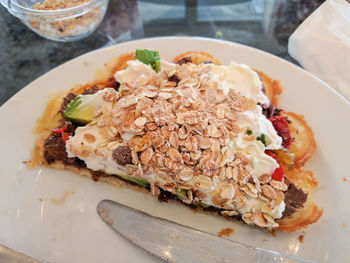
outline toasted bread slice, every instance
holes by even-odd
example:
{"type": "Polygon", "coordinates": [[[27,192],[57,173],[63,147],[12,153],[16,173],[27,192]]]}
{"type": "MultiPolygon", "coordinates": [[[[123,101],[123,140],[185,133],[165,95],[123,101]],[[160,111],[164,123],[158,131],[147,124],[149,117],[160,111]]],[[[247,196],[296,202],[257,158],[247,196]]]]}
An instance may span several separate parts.
{"type": "Polygon", "coordinates": [[[279,225],[278,230],[285,232],[291,232],[307,227],[307,225],[311,224],[317,221],[321,217],[323,213],[323,209],[318,208],[313,201],[312,194],[312,190],[316,188],[317,184],[317,180],[313,176],[313,172],[309,171],[302,170],[298,168],[295,168],[291,170],[285,170],[284,172],[287,179],[308,194],[307,199],[302,208],[299,208],[296,212],[291,215],[278,220],[277,221],[279,225]]]}
{"type": "Polygon", "coordinates": [[[271,104],[275,106],[277,106],[278,102],[278,98],[279,96],[282,92],[282,87],[279,80],[274,80],[261,71],[257,71],[257,72],[261,79],[264,90],[265,95],[269,98],[271,104]]]}
{"type": "Polygon", "coordinates": [[[213,63],[217,65],[221,65],[220,64],[219,60],[218,60],[209,54],[205,52],[190,51],[179,55],[173,59],[173,62],[178,63],[176,62],[180,61],[185,58],[190,58],[192,63],[197,65],[203,63],[213,63]]]}
{"type": "Polygon", "coordinates": [[[311,157],[314,152],[316,148],[316,143],[314,137],[313,131],[307,123],[304,118],[304,116],[291,112],[285,112],[281,112],[281,116],[287,117],[290,122],[289,125],[292,141],[289,151],[290,153],[294,153],[295,157],[294,162],[296,167],[300,167],[304,165],[307,160],[311,157]]]}
{"type": "MultiPolygon", "coordinates": [[[[278,220],[279,226],[278,230],[288,232],[294,231],[317,221],[322,214],[322,209],[320,209],[313,203],[311,191],[316,187],[317,181],[313,177],[311,171],[304,171],[298,168],[285,171],[285,175],[289,180],[308,194],[307,202],[295,213],[290,216],[278,220]]],[[[44,158],[43,153],[44,143],[49,134],[51,129],[57,127],[60,123],[59,112],[62,102],[62,98],[66,95],[63,93],[59,93],[50,100],[46,109],[42,117],[38,122],[34,132],[38,134],[32,153],[32,159],[28,166],[33,167],[38,165],[42,165],[59,169],[68,169],[78,174],[90,177],[92,177],[92,173],[86,168],[78,168],[74,166],[65,164],[61,161],[55,161],[49,165],[44,158]]],[[[296,140],[292,143],[290,151],[294,153],[297,167],[302,166],[314,151],[316,146],[312,131],[302,116],[289,112],[283,112],[283,116],[287,116],[290,121],[291,135],[296,140]]],[[[70,91],[79,94],[85,89],[94,85],[102,88],[107,83],[111,82],[111,78],[116,71],[125,68],[127,61],[133,58],[133,53],[129,53],[112,60],[106,66],[106,71],[104,75],[100,74],[96,81],[80,86],[75,87],[70,91]]],[[[282,89],[279,82],[271,79],[262,72],[258,72],[263,82],[266,89],[266,93],[273,102],[277,103],[277,96],[281,93],[282,89]]],[[[190,56],[193,63],[199,64],[205,61],[210,61],[216,64],[220,64],[218,60],[204,52],[195,52],[191,51],[177,56],[173,61],[177,61],[185,57],[190,56]]],[[[138,191],[147,192],[145,188],[127,183],[115,177],[100,177],[99,180],[109,183],[115,186],[123,186],[130,187],[138,191]]]]}

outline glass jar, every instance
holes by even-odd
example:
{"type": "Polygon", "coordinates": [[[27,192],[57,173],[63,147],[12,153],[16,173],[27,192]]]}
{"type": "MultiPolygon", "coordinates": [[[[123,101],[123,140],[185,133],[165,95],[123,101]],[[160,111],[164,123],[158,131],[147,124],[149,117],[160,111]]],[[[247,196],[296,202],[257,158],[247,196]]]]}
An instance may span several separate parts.
{"type": "Polygon", "coordinates": [[[82,39],[92,33],[98,26],[101,22],[105,14],[108,4],[108,0],[77,0],[73,1],[55,0],[33,1],[35,0],[1,0],[1,2],[8,10],[12,14],[18,18],[32,30],[41,36],[52,40],[65,42],[82,39]]]}

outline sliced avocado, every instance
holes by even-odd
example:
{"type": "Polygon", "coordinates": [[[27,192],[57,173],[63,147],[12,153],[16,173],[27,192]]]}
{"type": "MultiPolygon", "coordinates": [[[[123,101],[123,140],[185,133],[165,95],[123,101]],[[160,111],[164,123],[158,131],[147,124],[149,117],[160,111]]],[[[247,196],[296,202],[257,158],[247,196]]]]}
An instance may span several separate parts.
{"type": "Polygon", "coordinates": [[[112,92],[119,93],[112,88],[105,88],[93,94],[79,95],[73,100],[69,103],[63,113],[65,118],[73,122],[80,124],[87,124],[97,118],[94,113],[98,108],[102,107],[107,103],[112,104],[112,102],[108,102],[103,98],[107,95],[109,97],[112,92]]]}
{"type": "Polygon", "coordinates": [[[87,105],[86,103],[82,103],[83,101],[84,95],[78,95],[74,100],[69,103],[63,113],[65,118],[73,122],[80,124],[87,124],[92,121],[94,120],[93,114],[95,109],[96,109],[96,106],[92,105],[87,105]]]}
{"type": "Polygon", "coordinates": [[[130,181],[139,185],[143,187],[148,188],[150,184],[149,183],[147,180],[141,178],[137,178],[125,175],[117,175],[120,177],[126,180],[130,181]]]}
{"type": "MultiPolygon", "coordinates": [[[[120,177],[124,179],[135,183],[143,187],[148,188],[150,185],[148,181],[144,179],[140,178],[137,178],[125,175],[117,175],[120,177]]],[[[176,192],[175,196],[180,200],[182,201],[187,198],[187,190],[176,187],[176,192]]],[[[194,202],[193,204],[197,206],[202,206],[200,207],[207,208],[211,206],[200,202],[194,202]]]]}
{"type": "Polygon", "coordinates": [[[194,202],[193,204],[197,206],[201,206],[203,208],[207,208],[211,206],[206,204],[205,204],[201,202],[194,202]]]}
{"type": "Polygon", "coordinates": [[[153,51],[145,49],[137,49],[135,55],[134,59],[143,62],[143,63],[151,66],[154,71],[158,72],[160,71],[160,59],[159,52],[157,51],[153,51]]]}
{"type": "MultiPolygon", "coordinates": [[[[187,194],[187,190],[178,188],[176,186],[176,194],[175,194],[178,199],[182,201],[187,198],[188,198],[187,194]]],[[[202,206],[200,207],[207,208],[211,206],[200,202],[193,202],[193,205],[198,206],[202,206]]]]}
{"type": "Polygon", "coordinates": [[[176,194],[175,194],[178,199],[182,201],[187,198],[187,190],[178,188],[177,186],[176,189],[176,194]]]}

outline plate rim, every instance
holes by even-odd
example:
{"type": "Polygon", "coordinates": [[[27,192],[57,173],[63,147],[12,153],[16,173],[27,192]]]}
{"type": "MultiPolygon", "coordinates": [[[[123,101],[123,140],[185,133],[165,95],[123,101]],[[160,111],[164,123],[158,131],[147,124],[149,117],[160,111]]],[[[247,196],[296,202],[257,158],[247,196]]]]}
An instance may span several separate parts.
{"type": "Polygon", "coordinates": [[[92,50],[68,60],[63,63],[56,66],[40,76],[29,83],[20,90],[11,96],[4,104],[0,106],[0,110],[7,107],[7,106],[16,96],[20,94],[34,83],[41,80],[43,78],[54,71],[56,71],[65,66],[67,63],[84,58],[86,56],[94,55],[109,49],[113,49],[118,48],[118,46],[133,44],[138,42],[149,41],[155,41],[159,39],[170,39],[189,40],[193,39],[211,42],[223,43],[230,46],[237,46],[243,48],[247,48],[266,56],[270,57],[288,65],[312,78],[333,93],[339,99],[350,106],[350,102],[338,91],[327,83],[308,71],[301,67],[276,55],[270,53],[266,51],[247,45],[228,40],[217,39],[205,37],[195,36],[161,36],[159,37],[152,37],[130,40],[122,42],[108,46],[103,47],[92,50]]]}
{"type": "MultiPolygon", "coordinates": [[[[3,105],[13,107],[13,105],[9,105],[9,102],[12,102],[15,97],[19,95],[21,91],[25,92],[34,84],[42,82],[42,78],[47,78],[46,74],[50,74],[53,71],[61,70],[61,67],[66,67],[66,63],[74,63],[81,61],[76,61],[83,58],[86,56],[92,56],[88,59],[93,59],[94,56],[100,56],[105,50],[112,49],[118,49],[119,46],[131,44],[135,45],[135,43],[145,41],[157,41],[157,39],[177,39],[187,41],[194,39],[202,40],[212,42],[219,42],[219,44],[222,42],[226,43],[233,48],[238,48],[242,47],[248,51],[258,52],[263,56],[267,56],[274,61],[282,63],[287,67],[294,66],[294,69],[296,69],[293,74],[302,74],[302,72],[307,73],[306,75],[304,74],[305,77],[310,76],[309,80],[313,82],[318,86],[322,85],[325,91],[329,92],[330,89],[333,93],[338,93],[328,85],[310,73],[297,66],[292,63],[267,52],[254,48],[244,45],[233,42],[197,37],[155,37],[153,38],[148,38],[120,43],[115,45],[102,48],[88,52],[70,60],[58,66],[44,74],[30,83],[20,91],[13,96],[3,105]]],[[[335,102],[339,102],[339,96],[334,96],[332,100],[335,102]]],[[[7,107],[0,107],[0,113],[4,113],[7,107]]],[[[344,105],[349,109],[350,103],[346,100],[344,105]]],[[[281,79],[283,78],[281,75],[281,79]]],[[[49,91],[45,92],[48,93],[49,91]]]]}

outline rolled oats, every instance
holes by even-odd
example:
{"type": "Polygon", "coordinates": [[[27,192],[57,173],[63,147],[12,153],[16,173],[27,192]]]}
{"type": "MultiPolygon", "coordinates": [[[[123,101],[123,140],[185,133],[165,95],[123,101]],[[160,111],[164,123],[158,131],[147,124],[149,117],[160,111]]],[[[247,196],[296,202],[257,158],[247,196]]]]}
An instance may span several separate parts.
{"type": "Polygon", "coordinates": [[[263,217],[265,218],[267,222],[274,225],[276,223],[272,217],[270,215],[263,213],[263,217]]]}
{"type": "Polygon", "coordinates": [[[258,179],[259,179],[260,184],[267,184],[271,179],[271,175],[269,174],[263,174],[261,175],[260,175],[258,179]]]}
{"type": "Polygon", "coordinates": [[[133,151],[131,152],[132,158],[132,162],[134,165],[138,165],[139,161],[138,153],[137,153],[133,151]]]}
{"type": "Polygon", "coordinates": [[[287,191],[288,187],[285,183],[281,181],[271,180],[269,183],[274,189],[282,191],[287,191]]]}
{"type": "Polygon", "coordinates": [[[188,197],[184,199],[183,202],[187,204],[191,204],[193,200],[193,195],[192,190],[187,190],[186,194],[187,196],[188,197]]]}
{"type": "Polygon", "coordinates": [[[223,181],[226,177],[226,171],[224,167],[220,167],[219,170],[219,171],[218,175],[220,180],[223,181]]]}
{"type": "Polygon", "coordinates": [[[171,133],[171,130],[170,132],[168,126],[164,126],[162,127],[161,128],[161,134],[164,138],[164,139],[168,141],[171,133]]]}
{"type": "Polygon", "coordinates": [[[117,98],[116,94],[120,94],[118,93],[116,93],[114,89],[106,89],[104,90],[105,92],[103,96],[103,100],[105,100],[107,102],[114,102],[118,99],[117,98]]]}
{"type": "Polygon", "coordinates": [[[152,131],[156,130],[158,127],[158,125],[152,122],[150,123],[146,123],[145,126],[147,130],[152,131]]]}
{"type": "Polygon", "coordinates": [[[162,154],[158,153],[155,153],[152,158],[153,158],[156,163],[157,163],[159,167],[163,167],[165,166],[164,161],[165,163],[165,158],[162,154]]]}
{"type": "Polygon", "coordinates": [[[167,142],[163,144],[163,145],[156,149],[156,151],[160,152],[161,153],[166,153],[171,147],[169,143],[167,142]]]}
{"type": "Polygon", "coordinates": [[[192,169],[188,167],[183,167],[185,168],[181,169],[178,175],[181,180],[186,182],[189,181],[193,178],[194,174],[194,173],[193,169],[192,169]]]}
{"type": "Polygon", "coordinates": [[[197,135],[191,135],[193,136],[189,136],[184,140],[180,141],[180,145],[183,146],[183,151],[198,151],[199,149],[199,136],[197,135]]]}
{"type": "Polygon", "coordinates": [[[255,194],[259,193],[258,192],[258,191],[254,185],[250,183],[248,183],[246,184],[250,191],[254,193],[255,194]]]}
{"type": "Polygon", "coordinates": [[[260,227],[266,227],[267,225],[267,223],[263,215],[261,214],[263,213],[254,213],[251,217],[252,222],[256,225],[260,227]]]}
{"type": "Polygon", "coordinates": [[[262,185],[261,188],[263,193],[267,198],[272,199],[272,200],[276,198],[275,190],[269,185],[265,184],[267,185],[262,185]]]}
{"type": "Polygon", "coordinates": [[[191,160],[196,161],[198,161],[199,160],[201,156],[201,152],[199,151],[195,151],[197,152],[190,152],[190,154],[191,160]]]}
{"type": "Polygon", "coordinates": [[[221,198],[225,200],[231,200],[233,199],[235,195],[236,189],[233,185],[234,184],[229,184],[221,191],[220,196],[221,198]]]}
{"type": "Polygon", "coordinates": [[[253,191],[246,185],[240,188],[240,189],[245,192],[248,196],[253,198],[257,198],[258,195],[257,192],[253,191]]]}
{"type": "Polygon", "coordinates": [[[276,191],[275,193],[276,197],[274,201],[276,202],[274,203],[276,206],[280,205],[280,204],[284,199],[285,197],[283,192],[281,191],[276,191]]]}
{"type": "Polygon", "coordinates": [[[224,155],[227,163],[228,162],[232,162],[235,158],[235,154],[233,149],[232,148],[228,148],[225,152],[224,155]]]}
{"type": "Polygon", "coordinates": [[[152,196],[159,196],[160,194],[160,190],[157,186],[156,187],[154,182],[153,181],[150,185],[151,192],[152,196]]]}
{"type": "Polygon", "coordinates": [[[135,125],[139,127],[143,127],[146,123],[147,122],[147,118],[143,117],[138,117],[140,118],[137,118],[134,122],[135,125]]]}
{"type": "Polygon", "coordinates": [[[149,147],[151,143],[151,138],[148,136],[146,135],[142,137],[140,136],[136,136],[132,138],[128,141],[128,144],[131,149],[136,152],[140,152],[144,150],[148,147],[149,147]]]}
{"type": "Polygon", "coordinates": [[[245,213],[242,215],[242,219],[245,223],[250,225],[253,224],[252,218],[252,214],[250,213],[245,213]]]}
{"type": "Polygon", "coordinates": [[[257,199],[267,203],[271,202],[270,201],[269,199],[265,197],[260,194],[259,194],[257,198],[257,199]]]}
{"type": "Polygon", "coordinates": [[[158,96],[159,98],[168,99],[172,98],[172,94],[169,92],[162,92],[164,91],[160,92],[159,91],[158,96]]]}
{"type": "Polygon", "coordinates": [[[218,138],[222,136],[222,131],[215,126],[213,125],[208,125],[207,129],[208,135],[209,136],[213,138],[218,138]]]}
{"type": "Polygon", "coordinates": [[[165,141],[163,136],[162,136],[158,133],[159,134],[154,134],[156,135],[152,136],[151,141],[152,139],[152,144],[154,148],[158,148],[164,145],[165,141]]]}
{"type": "Polygon", "coordinates": [[[190,157],[190,153],[186,152],[182,153],[182,158],[185,164],[190,165],[192,164],[192,161],[190,157]]]}
{"type": "Polygon", "coordinates": [[[184,125],[179,129],[178,133],[178,137],[183,140],[187,138],[190,133],[190,130],[184,125]]]}
{"type": "Polygon", "coordinates": [[[171,160],[175,162],[179,162],[182,161],[182,157],[180,153],[174,148],[170,148],[167,152],[167,156],[169,156],[171,160]]]}
{"type": "Polygon", "coordinates": [[[164,166],[170,170],[171,171],[178,171],[182,169],[183,168],[183,164],[179,163],[181,162],[176,162],[172,160],[169,158],[165,158],[164,161],[164,166]]]}
{"type": "Polygon", "coordinates": [[[225,173],[225,177],[229,179],[233,178],[233,167],[229,167],[231,166],[227,167],[225,173]]]}
{"type": "Polygon", "coordinates": [[[174,131],[170,133],[169,140],[170,145],[176,149],[178,149],[180,145],[179,137],[178,136],[177,132],[174,131]]]}
{"type": "Polygon", "coordinates": [[[140,158],[141,162],[144,164],[146,164],[152,159],[153,155],[153,150],[151,147],[146,149],[141,153],[140,158]]]}
{"type": "Polygon", "coordinates": [[[199,146],[203,149],[208,149],[212,147],[212,140],[209,138],[205,137],[201,137],[199,141],[199,146]]]}
{"type": "Polygon", "coordinates": [[[116,109],[121,109],[126,108],[133,105],[137,104],[138,100],[138,98],[134,95],[133,94],[120,98],[116,104],[116,109]]]}
{"type": "Polygon", "coordinates": [[[212,152],[217,153],[219,152],[221,148],[220,149],[220,145],[219,141],[218,141],[214,139],[213,138],[211,148],[212,152]]]}
{"type": "Polygon", "coordinates": [[[196,185],[200,188],[206,190],[210,190],[212,186],[212,181],[209,177],[202,175],[200,175],[195,178],[196,180],[196,185]]]}

